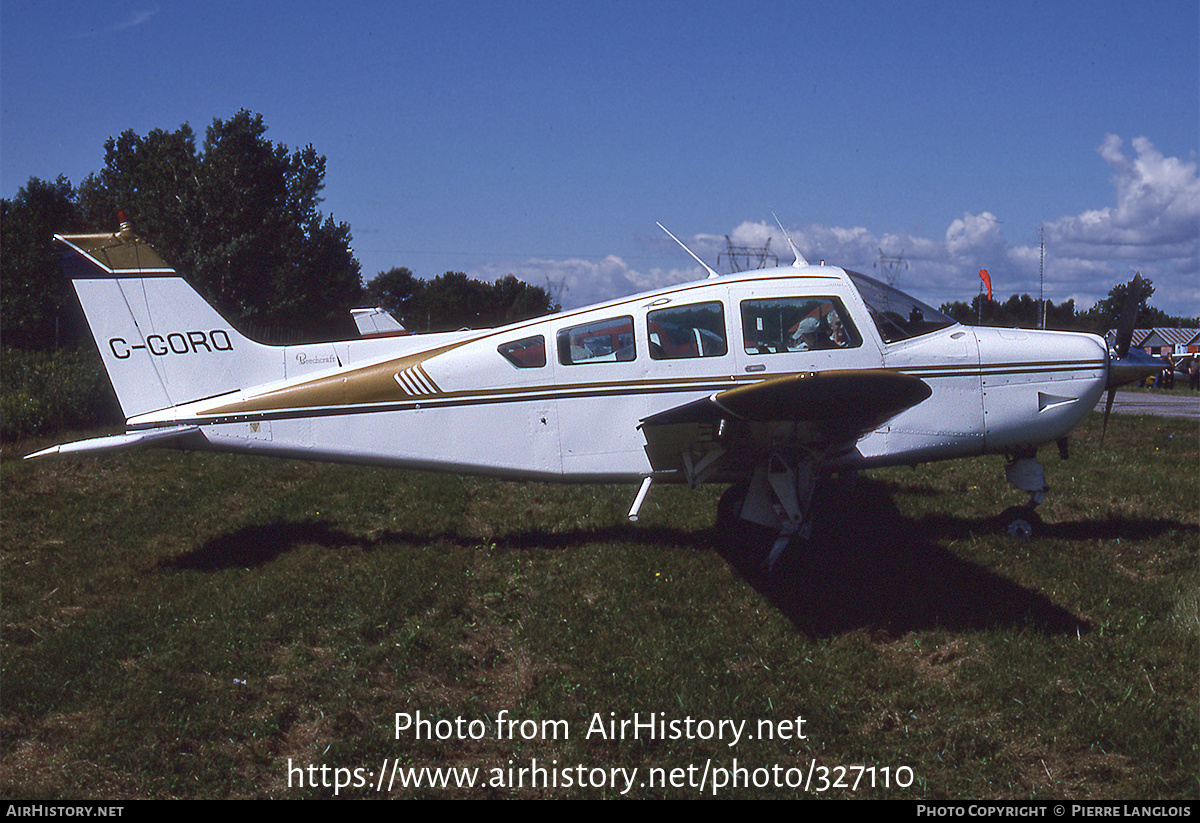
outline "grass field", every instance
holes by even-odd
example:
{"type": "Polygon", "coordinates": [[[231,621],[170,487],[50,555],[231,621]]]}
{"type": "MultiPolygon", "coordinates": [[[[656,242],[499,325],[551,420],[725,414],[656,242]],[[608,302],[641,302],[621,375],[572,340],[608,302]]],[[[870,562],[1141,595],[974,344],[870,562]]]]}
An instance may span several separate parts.
{"type": "Polygon", "coordinates": [[[6,445],[2,458],[0,790],[6,798],[598,797],[1197,798],[1200,794],[1200,435],[1194,422],[1114,416],[1101,451],[1098,415],[1074,434],[1070,461],[1043,450],[1050,491],[1042,536],[1022,544],[995,529],[994,516],[1024,496],[1005,483],[999,456],[872,473],[821,489],[814,537],[766,576],[751,538],[712,528],[719,489],[654,488],[636,526],[624,521],[633,487],[563,487],[205,454],[142,452],[24,462],[14,458],[44,443],[6,445]],[[401,786],[400,779],[435,779],[439,769],[448,787],[401,786]]]}

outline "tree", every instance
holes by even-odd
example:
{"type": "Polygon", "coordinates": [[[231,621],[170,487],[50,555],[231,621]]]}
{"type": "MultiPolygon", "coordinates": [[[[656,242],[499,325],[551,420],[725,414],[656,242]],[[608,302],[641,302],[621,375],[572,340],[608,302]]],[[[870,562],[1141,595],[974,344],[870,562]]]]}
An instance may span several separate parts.
{"type": "Polygon", "coordinates": [[[452,330],[462,328],[482,328],[496,325],[493,319],[495,308],[489,286],[483,282],[470,278],[464,272],[447,272],[428,282],[420,294],[415,308],[417,316],[425,315],[427,329],[431,331],[452,330]]]}
{"type": "MultiPolygon", "coordinates": [[[[945,303],[939,308],[943,313],[966,325],[977,325],[981,323],[986,326],[1036,328],[1041,326],[1041,308],[1038,301],[1027,294],[1019,295],[1013,294],[1004,304],[978,294],[970,304],[960,301],[945,303]],[[983,303],[981,319],[979,306],[983,303]]],[[[1046,328],[1065,330],[1078,328],[1073,299],[1068,300],[1056,306],[1052,301],[1046,300],[1046,328]]]]}
{"type": "Polygon", "coordinates": [[[84,222],[95,232],[116,230],[119,222],[118,213],[123,210],[135,221],[137,232],[152,244],[167,261],[186,271],[198,237],[198,225],[204,215],[197,194],[201,159],[196,155],[194,134],[186,123],[178,131],[171,133],[155,129],[142,138],[130,130],[105,142],[105,167],[98,173],[89,174],[79,185],[79,201],[84,222]]]}
{"type": "Polygon", "coordinates": [[[547,314],[554,310],[545,290],[522,281],[510,274],[489,284],[474,279],[461,272],[447,272],[429,281],[418,279],[408,268],[394,268],[376,275],[366,286],[366,299],[394,314],[405,327],[415,331],[442,331],[463,328],[485,328],[503,325],[547,314]]]}
{"type": "Polygon", "coordinates": [[[28,349],[49,349],[74,338],[80,329],[78,311],[60,269],[59,250],[54,248],[53,234],[80,230],[81,220],[73,187],[64,176],[51,183],[34,177],[19,191],[12,201],[0,200],[0,325],[5,345],[28,349]]]}
{"type": "Polygon", "coordinates": [[[518,322],[557,311],[558,307],[551,304],[550,297],[546,290],[521,281],[511,273],[493,283],[494,298],[497,308],[504,312],[497,325],[518,322]]]}
{"type": "Polygon", "coordinates": [[[403,323],[408,315],[408,303],[413,296],[424,284],[416,278],[412,271],[404,267],[398,267],[380,273],[367,284],[365,290],[367,303],[384,308],[403,323]]]}
{"type": "Polygon", "coordinates": [[[1108,296],[1097,303],[1089,312],[1091,322],[1095,324],[1095,330],[1100,333],[1116,327],[1118,319],[1135,283],[1140,282],[1140,291],[1131,297],[1137,301],[1138,309],[1134,327],[1141,328],[1173,325],[1170,317],[1163,312],[1148,305],[1154,291],[1153,282],[1145,278],[1127,283],[1119,283],[1110,290],[1108,296]]]}
{"type": "MultiPolygon", "coordinates": [[[[982,300],[982,325],[989,326],[1037,328],[1040,323],[1039,303],[1028,295],[1014,295],[1003,304],[978,294],[970,304],[960,301],[943,304],[939,310],[965,325],[980,324],[980,303],[982,300]]],[[[1103,334],[1114,327],[1131,285],[1122,283],[1110,290],[1108,297],[1098,302],[1086,312],[1077,312],[1072,298],[1056,306],[1052,301],[1046,301],[1046,328],[1064,330],[1080,330],[1103,334]]],[[[1135,326],[1139,328],[1164,327],[1176,327],[1191,328],[1200,327],[1200,319],[1172,316],[1150,305],[1148,301],[1154,290],[1152,282],[1143,278],[1138,300],[1139,309],[1135,326]]]]}
{"type": "MultiPolygon", "coordinates": [[[[1100,300],[1088,311],[1078,315],[1080,327],[1101,334],[1116,327],[1117,321],[1132,284],[1132,283],[1119,283],[1111,289],[1107,298],[1100,300]]],[[[1179,328],[1193,328],[1200,327],[1200,318],[1172,316],[1161,310],[1149,305],[1149,299],[1154,291],[1153,282],[1142,277],[1140,293],[1135,296],[1139,305],[1134,328],[1172,327],[1179,328]]]]}
{"type": "Polygon", "coordinates": [[[202,152],[197,153],[194,133],[186,123],[174,132],[155,130],[142,137],[129,130],[105,143],[105,168],[80,183],[80,200],[84,218],[98,230],[115,228],[118,210],[126,211],[137,233],[155,246],[168,262],[189,276],[194,285],[234,322],[302,330],[315,336],[337,336],[353,329],[348,309],[361,302],[362,289],[359,266],[350,249],[350,227],[319,213],[326,161],[310,146],[294,152],[267,139],[262,117],[243,110],[226,122],[216,118],[207,130],[202,152]]]}

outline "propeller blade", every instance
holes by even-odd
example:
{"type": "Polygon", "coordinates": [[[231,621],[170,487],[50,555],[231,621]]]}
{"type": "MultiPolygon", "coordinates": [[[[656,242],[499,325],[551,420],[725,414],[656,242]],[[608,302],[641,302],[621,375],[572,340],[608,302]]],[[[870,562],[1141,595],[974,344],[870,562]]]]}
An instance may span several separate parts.
{"type": "Polygon", "coordinates": [[[1115,344],[1115,349],[1118,359],[1124,359],[1128,352],[1131,341],[1143,289],[1142,279],[1139,271],[1130,283],[1127,290],[1124,304],[1117,320],[1115,344]]]}
{"type": "Polygon", "coordinates": [[[1103,420],[1101,445],[1103,445],[1108,420],[1113,404],[1116,387],[1139,381],[1160,371],[1163,365],[1140,349],[1129,350],[1144,287],[1139,271],[1128,286],[1117,322],[1114,344],[1114,354],[1109,361],[1106,385],[1108,391],[1103,420]]]}

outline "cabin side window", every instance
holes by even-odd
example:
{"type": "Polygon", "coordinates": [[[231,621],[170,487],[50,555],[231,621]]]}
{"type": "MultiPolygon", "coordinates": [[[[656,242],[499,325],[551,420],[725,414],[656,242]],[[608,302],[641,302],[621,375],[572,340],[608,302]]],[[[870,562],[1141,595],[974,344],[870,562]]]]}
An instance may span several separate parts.
{"type": "Polygon", "coordinates": [[[497,351],[513,365],[518,368],[537,368],[546,366],[546,353],[545,340],[542,335],[537,335],[497,346],[497,351]]]}
{"type": "Polygon", "coordinates": [[[557,344],[560,362],[564,365],[591,363],[632,361],[636,357],[632,316],[624,316],[594,322],[560,330],[557,334],[557,344]]]}
{"type": "Polygon", "coordinates": [[[727,353],[726,334],[722,303],[713,301],[705,303],[660,309],[649,312],[647,317],[650,357],[656,360],[722,356],[727,353]]]}
{"type": "Polygon", "coordinates": [[[745,350],[747,354],[768,354],[828,349],[855,348],[862,345],[862,338],[853,324],[841,300],[835,297],[819,296],[813,297],[746,300],[741,302],[741,314],[745,350]]]}

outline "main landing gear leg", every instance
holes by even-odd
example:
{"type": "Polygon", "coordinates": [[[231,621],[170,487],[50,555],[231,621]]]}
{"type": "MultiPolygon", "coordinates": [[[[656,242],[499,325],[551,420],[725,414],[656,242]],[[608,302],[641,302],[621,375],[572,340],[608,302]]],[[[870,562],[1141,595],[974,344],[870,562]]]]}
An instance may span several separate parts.
{"type": "Polygon", "coordinates": [[[810,510],[816,479],[816,461],[803,459],[794,464],[775,454],[758,466],[750,482],[740,514],[743,519],[778,529],[778,535],[763,565],[768,571],[772,569],[784,550],[797,536],[807,539],[811,532],[810,510]]]}

